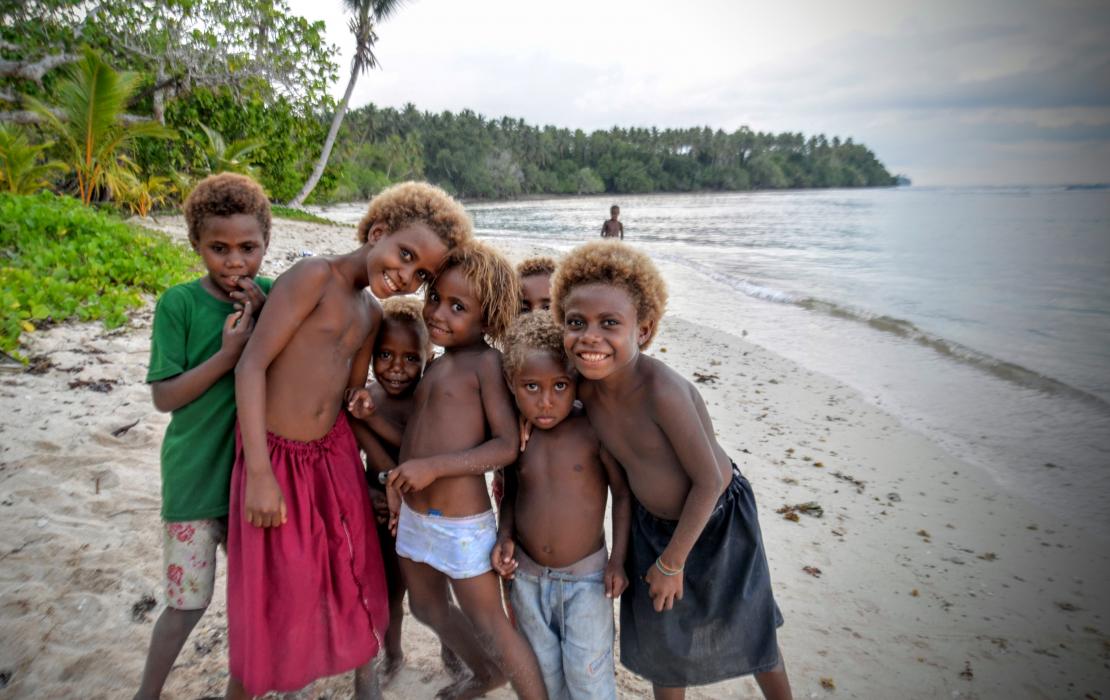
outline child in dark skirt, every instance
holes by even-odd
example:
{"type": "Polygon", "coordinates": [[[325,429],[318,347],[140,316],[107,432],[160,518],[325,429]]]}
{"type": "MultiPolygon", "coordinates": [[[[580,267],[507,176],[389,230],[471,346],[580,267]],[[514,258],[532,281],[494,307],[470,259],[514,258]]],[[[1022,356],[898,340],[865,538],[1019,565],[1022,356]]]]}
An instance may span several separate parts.
{"type": "Polygon", "coordinates": [[[792,698],[776,635],[783,620],[774,600],[751,487],[715,439],[707,408],[693,385],[664,364],[641,353],[653,340],[666,303],[666,289],[661,276],[648,256],[619,241],[598,241],[576,248],[560,263],[552,283],[553,312],[564,333],[564,344],[581,377],[578,395],[602,444],[625,469],[633,499],[630,541],[626,565],[630,585],[622,596],[620,619],[621,664],[652,682],[655,698],[683,698],[687,687],[753,674],[766,698],[792,698]]]}

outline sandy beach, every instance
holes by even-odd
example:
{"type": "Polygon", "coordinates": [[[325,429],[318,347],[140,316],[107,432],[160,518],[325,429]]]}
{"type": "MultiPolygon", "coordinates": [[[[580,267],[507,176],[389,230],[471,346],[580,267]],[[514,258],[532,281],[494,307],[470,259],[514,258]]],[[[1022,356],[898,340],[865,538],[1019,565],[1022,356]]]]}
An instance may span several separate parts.
{"type": "MultiPolygon", "coordinates": [[[[667,316],[651,352],[697,383],[713,417],[719,439],[754,486],[777,599],[786,620],[779,637],[797,698],[1103,698],[1110,692],[1110,604],[1105,581],[1110,567],[1107,533],[1056,517],[995,485],[983,470],[947,453],[846,387],[736,336],[713,331],[677,316],[667,316]]],[[[153,299],[125,327],[108,333],[98,324],[65,325],[32,334],[25,351],[33,358],[29,372],[0,375],[0,698],[127,698],[138,685],[151,628],[160,610],[159,445],[169,416],[154,411],[145,378],[153,299]]],[[[222,557],[216,599],[183,650],[163,697],[189,700],[222,694],[226,681],[226,626],[222,557]]],[[[276,276],[307,251],[317,255],[349,251],[354,245],[354,228],[277,220],[262,274],[276,276]]],[[[386,698],[429,699],[448,680],[439,663],[437,642],[427,628],[405,618],[406,668],[385,692],[386,698]]],[[[747,679],[691,690],[690,698],[759,698],[756,684],[747,679]]],[[[337,677],[316,683],[310,697],[349,698],[350,678],[337,677]]],[[[621,697],[650,697],[650,686],[617,666],[621,697]]],[[[184,241],[184,222],[173,218],[150,224],[184,241]]],[[[518,245],[504,251],[517,261],[535,251],[518,245]]],[[[507,689],[489,697],[512,698],[507,689]]]]}

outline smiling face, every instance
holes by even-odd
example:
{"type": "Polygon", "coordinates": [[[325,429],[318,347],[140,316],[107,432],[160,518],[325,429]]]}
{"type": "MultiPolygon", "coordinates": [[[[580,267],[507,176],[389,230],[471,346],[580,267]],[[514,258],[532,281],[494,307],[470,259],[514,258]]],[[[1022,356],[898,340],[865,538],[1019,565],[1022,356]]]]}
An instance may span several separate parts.
{"type": "Polygon", "coordinates": [[[459,266],[448,268],[436,278],[429,291],[423,310],[424,319],[428,329],[431,342],[445,348],[467,347],[483,340],[484,336],[482,305],[464,276],[459,266]]]}
{"type": "Polygon", "coordinates": [[[419,334],[408,324],[387,320],[383,325],[378,337],[372,363],[374,376],[383,389],[391,396],[402,396],[413,389],[423,370],[425,362],[421,347],[419,334]]]}
{"type": "Polygon", "coordinates": [[[191,242],[194,249],[201,257],[208,272],[202,283],[210,294],[224,301],[231,301],[230,292],[240,290],[238,282],[241,277],[252,278],[257,274],[268,245],[257,217],[251,214],[236,214],[229,216],[210,216],[205,218],[199,229],[198,239],[191,242]]]}
{"type": "Polygon", "coordinates": [[[567,294],[564,304],[564,346],[581,376],[593,380],[604,379],[635,361],[642,345],[651,337],[653,322],[637,320],[636,306],[628,292],[617,286],[598,283],[577,286],[567,294]]]}
{"type": "Polygon", "coordinates": [[[511,388],[521,415],[535,427],[546,430],[554,427],[564,420],[572,410],[576,392],[574,379],[570,370],[563,361],[552,356],[550,352],[542,350],[534,350],[529,353],[511,381],[511,388]]]}
{"type": "Polygon", "coordinates": [[[539,310],[549,310],[551,306],[550,281],[550,274],[534,274],[522,278],[522,313],[528,313],[539,310]]]}
{"type": "Polygon", "coordinates": [[[369,238],[374,244],[367,254],[366,263],[370,290],[377,297],[383,299],[395,295],[415,292],[420,286],[434,277],[435,272],[448,252],[447,244],[430,228],[422,222],[414,221],[403,226],[390,234],[382,224],[376,224],[370,229],[369,238]]]}

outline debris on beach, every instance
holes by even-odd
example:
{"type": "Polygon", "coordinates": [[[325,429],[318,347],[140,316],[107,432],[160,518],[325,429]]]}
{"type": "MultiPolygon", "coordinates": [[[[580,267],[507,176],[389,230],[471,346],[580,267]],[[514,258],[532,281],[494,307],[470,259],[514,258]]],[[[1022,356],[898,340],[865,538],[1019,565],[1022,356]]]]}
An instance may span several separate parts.
{"type": "Polygon", "coordinates": [[[112,430],[110,434],[114,437],[118,438],[125,434],[132,428],[136,426],[140,421],[140,419],[136,419],[135,421],[112,430]]]}
{"type": "Polygon", "coordinates": [[[931,535],[927,530],[923,529],[919,529],[916,534],[921,537],[927,542],[931,542],[931,535]]]}
{"type": "Polygon", "coordinates": [[[901,502],[901,496],[896,492],[892,492],[887,495],[887,500],[892,503],[901,502]]]}
{"type": "Polygon", "coordinates": [[[832,678],[826,677],[820,677],[820,684],[823,689],[830,691],[835,690],[836,686],[832,678]]]}
{"type": "Polygon", "coordinates": [[[974,675],[969,661],[965,661],[965,666],[964,670],[960,673],[960,677],[970,681],[974,678],[974,675]]]}
{"type": "Polygon", "coordinates": [[[1072,603],[1065,601],[1058,601],[1054,604],[1061,610],[1068,612],[1073,612],[1078,611],[1081,609],[1072,603]]]}
{"type": "Polygon", "coordinates": [[[75,389],[86,388],[99,393],[110,393],[117,382],[114,380],[106,379],[97,381],[91,380],[78,379],[71,381],[68,385],[70,389],[75,389]]]}
{"type": "Polygon", "coordinates": [[[707,372],[706,373],[695,371],[693,374],[696,383],[715,383],[719,378],[719,374],[707,372]]]}
{"type": "Polygon", "coordinates": [[[832,473],[832,476],[848,483],[855,487],[858,493],[863,493],[865,486],[865,482],[845,473],[837,471],[832,473]]]}
{"type": "Polygon", "coordinates": [[[804,572],[815,578],[820,578],[822,574],[822,570],[817,567],[807,565],[802,568],[804,572]]]}
{"type": "Polygon", "coordinates": [[[813,517],[820,518],[824,515],[823,507],[813,501],[809,502],[791,505],[785,505],[776,511],[778,514],[782,514],[785,519],[798,522],[798,513],[806,514],[813,517]]]}
{"type": "Polygon", "coordinates": [[[978,558],[985,561],[994,561],[998,559],[998,556],[993,552],[986,552],[977,556],[978,558]]]}
{"type": "Polygon", "coordinates": [[[131,607],[131,618],[134,623],[143,623],[148,622],[147,614],[157,606],[157,601],[151,594],[145,594],[131,607]]]}
{"type": "Polygon", "coordinates": [[[43,375],[55,366],[54,362],[46,355],[36,355],[29,358],[26,372],[33,375],[43,375]]]}

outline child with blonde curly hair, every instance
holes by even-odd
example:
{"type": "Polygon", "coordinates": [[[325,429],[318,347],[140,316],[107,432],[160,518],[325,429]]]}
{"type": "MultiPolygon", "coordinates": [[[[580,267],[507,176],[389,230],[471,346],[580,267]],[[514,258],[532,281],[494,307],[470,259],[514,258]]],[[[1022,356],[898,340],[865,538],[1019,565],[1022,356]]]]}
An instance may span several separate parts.
{"type": "Polygon", "coordinates": [[[518,264],[516,268],[517,275],[521,282],[522,300],[521,313],[528,313],[540,310],[549,310],[551,304],[550,281],[556,267],[556,262],[553,258],[546,256],[537,256],[526,259],[518,264]]]}
{"type": "Polygon", "coordinates": [[[359,450],[342,408],[346,388],[364,386],[383,312],[377,299],[413,292],[432,279],[448,253],[471,240],[471,224],[463,208],[439,188],[411,181],[386,189],[373,200],[357,231],[361,247],[345,256],[304,258],[278,279],[236,370],[240,442],[232,478],[228,549],[228,631],[232,697],[297,690],[317,678],[356,669],[355,692],[359,698],[380,696],[372,664],[388,624],[388,601],[380,553],[359,450]]]}
{"type": "Polygon", "coordinates": [[[502,577],[513,580],[510,597],[517,622],[538,658],[549,697],[582,700],[615,700],[613,601],[628,585],[624,570],[630,520],[630,497],[622,469],[602,446],[582,409],[575,406],[576,372],[564,350],[562,332],[546,310],[520,316],[511,327],[505,342],[504,371],[523,421],[535,430],[515,465],[505,468],[505,495],[501,506],[498,541],[491,555],[491,564],[502,577]],[[607,551],[604,529],[606,502],[612,492],[612,552],[607,551]]]}
{"type": "Polygon", "coordinates": [[[622,597],[620,626],[621,664],[652,682],[655,698],[683,698],[686,688],[753,673],[766,698],[787,699],[792,696],[775,635],[783,620],[774,599],[751,486],[717,442],[709,414],[694,385],[661,362],[642,353],[655,336],[668,296],[662,277],[647,255],[620,241],[598,241],[578,247],[563,259],[553,280],[554,317],[563,328],[565,349],[582,377],[578,394],[602,444],[625,469],[633,498],[632,519],[627,571],[630,584],[622,597]]]}
{"type": "Polygon", "coordinates": [[[428,290],[423,314],[432,342],[446,350],[426,372],[415,393],[416,406],[401,441],[400,465],[389,473],[388,487],[402,493],[403,503],[390,505],[397,508],[397,549],[414,617],[432,628],[469,668],[472,676],[441,690],[442,697],[477,697],[508,680],[520,698],[546,698],[536,657],[504,613],[497,576],[491,571],[490,554],[496,539],[497,524],[486,487],[485,472],[510,464],[516,458],[518,439],[517,418],[502,374],[501,355],[490,343],[500,341],[519,308],[519,284],[508,260],[487,245],[475,243],[454,252],[428,290]],[[459,606],[451,604],[447,586],[452,589],[459,606]]]}

